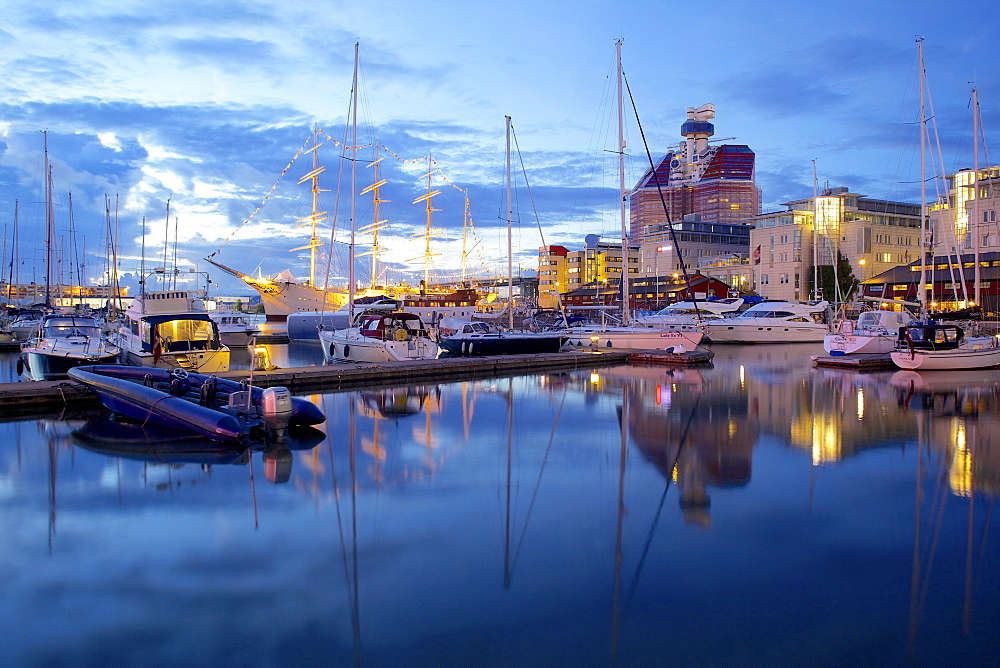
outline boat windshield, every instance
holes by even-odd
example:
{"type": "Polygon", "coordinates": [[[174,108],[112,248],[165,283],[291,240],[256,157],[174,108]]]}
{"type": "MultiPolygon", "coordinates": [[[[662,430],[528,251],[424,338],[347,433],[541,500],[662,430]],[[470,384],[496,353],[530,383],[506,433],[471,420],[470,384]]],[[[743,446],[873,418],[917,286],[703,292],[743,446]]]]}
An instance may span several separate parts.
{"type": "Polygon", "coordinates": [[[164,322],[157,325],[157,334],[165,352],[180,352],[192,350],[218,349],[211,320],[179,319],[164,322]]]}
{"type": "Polygon", "coordinates": [[[42,335],[47,338],[63,338],[73,336],[100,337],[100,332],[99,328],[94,320],[90,318],[49,318],[44,324],[42,335]]]}

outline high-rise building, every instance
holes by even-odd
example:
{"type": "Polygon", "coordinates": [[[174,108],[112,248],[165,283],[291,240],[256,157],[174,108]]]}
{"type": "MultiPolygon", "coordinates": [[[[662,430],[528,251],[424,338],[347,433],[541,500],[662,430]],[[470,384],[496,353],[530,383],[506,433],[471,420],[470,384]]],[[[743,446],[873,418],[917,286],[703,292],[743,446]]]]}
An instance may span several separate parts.
{"type": "Polygon", "coordinates": [[[686,121],[681,125],[681,133],[686,139],[666,154],[654,168],[647,170],[629,195],[630,213],[630,237],[637,245],[644,241],[648,231],[655,230],[668,222],[679,221],[689,214],[696,214],[705,223],[749,224],[760,209],[760,192],[754,181],[755,153],[746,145],[710,145],[710,139],[714,134],[714,125],[708,121],[716,116],[714,104],[705,104],[698,108],[688,108],[686,121]]]}

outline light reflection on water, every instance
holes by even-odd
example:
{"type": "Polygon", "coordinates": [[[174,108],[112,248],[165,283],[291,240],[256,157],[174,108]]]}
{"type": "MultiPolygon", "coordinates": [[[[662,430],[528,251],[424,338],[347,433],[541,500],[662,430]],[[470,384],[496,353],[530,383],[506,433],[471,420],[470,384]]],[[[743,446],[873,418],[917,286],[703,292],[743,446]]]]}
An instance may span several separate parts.
{"type": "Polygon", "coordinates": [[[810,368],[811,345],[717,347],[714,368],[627,367],[311,396],[328,415],[323,443],[282,454],[284,476],[268,476],[280,464],[259,451],[229,463],[146,461],[93,452],[73,444],[75,424],[49,421],[0,423],[0,556],[5,566],[3,620],[8,626],[4,655],[10,663],[219,663],[504,664],[987,663],[1000,649],[994,626],[1000,612],[998,523],[991,506],[1000,488],[997,412],[1000,371],[964,374],[854,373],[810,368]]]}

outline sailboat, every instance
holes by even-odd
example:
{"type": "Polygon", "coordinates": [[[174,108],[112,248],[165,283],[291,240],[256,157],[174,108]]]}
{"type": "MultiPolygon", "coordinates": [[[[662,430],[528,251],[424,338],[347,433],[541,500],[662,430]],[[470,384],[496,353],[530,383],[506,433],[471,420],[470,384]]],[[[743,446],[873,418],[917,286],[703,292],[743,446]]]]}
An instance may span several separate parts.
{"type": "Polygon", "coordinates": [[[619,208],[621,228],[622,272],[620,287],[622,305],[620,325],[605,324],[574,326],[562,331],[568,335],[566,346],[571,348],[610,349],[648,349],[672,347],[692,350],[702,341],[705,332],[699,328],[671,330],[632,324],[630,316],[628,277],[628,264],[629,250],[626,208],[624,155],[623,76],[621,58],[621,40],[616,45],[618,141],[619,171],[619,208]]]}
{"type": "MultiPolygon", "coordinates": [[[[448,353],[463,355],[493,355],[554,353],[559,351],[568,337],[558,332],[514,332],[514,309],[507,307],[508,325],[506,331],[486,322],[464,321],[449,317],[441,320],[439,328],[439,344],[448,353]]],[[[508,306],[512,305],[513,289],[512,233],[511,140],[511,116],[505,116],[506,142],[507,241],[508,279],[508,306]]]]}
{"type": "Polygon", "coordinates": [[[357,110],[359,49],[356,43],[351,109],[352,139],[351,178],[351,233],[349,249],[348,294],[346,305],[350,327],[339,329],[319,329],[318,336],[326,362],[343,361],[381,362],[436,358],[440,352],[438,344],[432,340],[419,315],[405,312],[364,311],[354,320],[355,278],[354,274],[357,142],[357,110]]]}
{"type": "MultiPolygon", "coordinates": [[[[921,255],[920,288],[917,295],[921,306],[921,321],[900,329],[896,349],[890,353],[891,360],[902,369],[934,370],[987,368],[1000,365],[1000,346],[995,336],[967,336],[965,330],[957,324],[941,324],[930,318],[927,307],[926,280],[927,254],[922,245],[921,255]]],[[[926,79],[921,38],[917,40],[919,59],[920,97],[920,140],[921,156],[920,165],[922,239],[926,239],[925,228],[926,224],[925,157],[927,142],[927,116],[925,108],[925,89],[926,79]]],[[[976,155],[976,172],[974,178],[974,185],[978,184],[978,117],[975,126],[974,148],[976,155]]],[[[976,200],[980,197],[977,186],[972,191],[976,200]]],[[[979,287],[977,260],[976,265],[977,294],[979,287]]],[[[974,236],[978,255],[978,231],[974,236]]],[[[973,111],[978,114],[978,99],[973,111]]]]}
{"type": "Polygon", "coordinates": [[[17,364],[18,375],[25,374],[31,381],[54,380],[66,378],[69,369],[81,365],[113,362],[119,355],[120,349],[104,339],[96,319],[86,315],[55,313],[51,311],[50,287],[52,272],[52,248],[55,226],[53,212],[51,171],[48,151],[47,132],[43,132],[44,137],[46,228],[46,312],[40,313],[36,328],[30,337],[21,346],[21,354],[17,364]]]}

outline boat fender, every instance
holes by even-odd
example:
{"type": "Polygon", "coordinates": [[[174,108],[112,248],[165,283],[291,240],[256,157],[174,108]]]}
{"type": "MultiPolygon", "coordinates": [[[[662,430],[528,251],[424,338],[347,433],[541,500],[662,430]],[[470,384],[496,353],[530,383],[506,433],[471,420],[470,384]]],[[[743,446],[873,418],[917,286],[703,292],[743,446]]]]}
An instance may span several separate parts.
{"type": "Polygon", "coordinates": [[[23,358],[18,358],[16,366],[17,375],[19,376],[23,374],[25,368],[25,364],[23,358]]]}
{"type": "Polygon", "coordinates": [[[344,359],[349,359],[349,355],[350,349],[349,345],[345,344],[343,350],[343,355],[344,359]]]}
{"type": "Polygon", "coordinates": [[[273,387],[264,389],[262,394],[261,403],[264,418],[272,429],[281,429],[287,426],[293,410],[291,394],[286,387],[273,387]]]}
{"type": "Polygon", "coordinates": [[[393,337],[396,341],[401,342],[406,342],[409,338],[409,333],[405,328],[401,327],[396,327],[393,333],[393,337]]]}

